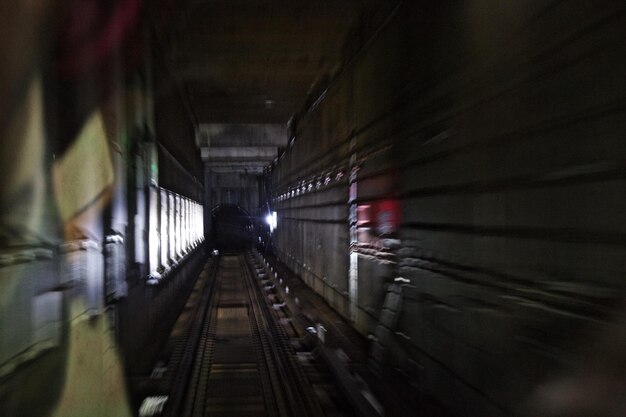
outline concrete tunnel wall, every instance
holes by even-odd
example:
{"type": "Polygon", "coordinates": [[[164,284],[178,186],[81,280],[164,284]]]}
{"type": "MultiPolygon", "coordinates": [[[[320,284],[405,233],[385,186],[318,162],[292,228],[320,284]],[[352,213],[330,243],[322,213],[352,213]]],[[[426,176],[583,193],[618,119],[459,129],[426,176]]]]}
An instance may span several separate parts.
{"type": "Polygon", "coordinates": [[[244,173],[209,173],[209,185],[211,192],[211,206],[214,207],[220,204],[234,204],[239,205],[251,214],[255,213],[259,203],[258,181],[256,177],[252,175],[244,173]]]}
{"type": "Polygon", "coordinates": [[[377,36],[334,78],[320,102],[298,117],[294,141],[272,172],[273,198],[279,221],[275,237],[277,255],[364,334],[376,332],[388,368],[400,367],[421,390],[436,397],[460,416],[512,416],[538,385],[577,361],[590,329],[609,329],[613,310],[623,297],[626,211],[624,195],[625,61],[625,19],[618,3],[531,1],[510,3],[471,1],[448,4],[405,3],[377,36]],[[371,237],[361,226],[351,235],[349,226],[357,227],[358,209],[385,199],[399,200],[402,210],[397,242],[371,237]],[[386,326],[378,326],[387,285],[395,275],[405,277],[412,285],[403,287],[401,307],[386,326]],[[357,260],[356,313],[350,309],[350,253],[357,260]]]}

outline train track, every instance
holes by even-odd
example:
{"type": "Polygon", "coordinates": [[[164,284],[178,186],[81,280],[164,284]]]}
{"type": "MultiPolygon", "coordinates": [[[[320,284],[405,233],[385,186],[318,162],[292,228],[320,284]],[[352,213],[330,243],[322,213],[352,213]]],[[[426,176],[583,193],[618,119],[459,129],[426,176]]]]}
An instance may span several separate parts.
{"type": "Polygon", "coordinates": [[[283,417],[344,416],[351,415],[319,401],[319,386],[331,386],[324,379],[325,372],[303,364],[294,348],[294,341],[303,336],[302,331],[295,328],[276,295],[272,280],[268,279],[269,272],[252,251],[243,253],[224,254],[212,259],[205,270],[193,308],[187,308],[189,317],[184,330],[174,343],[166,363],[161,365],[166,368],[160,385],[143,404],[139,414],[145,416],[197,417],[210,416],[274,416],[283,417]],[[147,401],[160,406],[151,408],[147,401]]]}

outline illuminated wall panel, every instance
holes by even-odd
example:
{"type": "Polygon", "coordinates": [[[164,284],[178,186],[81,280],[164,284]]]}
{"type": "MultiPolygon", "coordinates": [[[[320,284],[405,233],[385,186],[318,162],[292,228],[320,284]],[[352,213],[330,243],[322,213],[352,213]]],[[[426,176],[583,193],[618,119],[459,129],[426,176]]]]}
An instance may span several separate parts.
{"type": "Polygon", "coordinates": [[[175,210],[174,206],[175,200],[173,192],[168,191],[168,205],[169,227],[169,234],[168,251],[168,255],[170,260],[175,260],[175,210]]]}
{"type": "Polygon", "coordinates": [[[160,260],[162,266],[167,266],[168,257],[169,229],[168,222],[169,218],[168,207],[168,200],[167,191],[163,189],[160,190],[161,196],[160,202],[161,204],[160,212],[161,216],[160,221],[160,260]]]}
{"type": "Polygon", "coordinates": [[[159,250],[160,242],[158,230],[159,215],[158,198],[158,190],[155,186],[150,187],[149,212],[149,269],[151,273],[156,273],[159,265],[159,250]]]}
{"type": "Polygon", "coordinates": [[[175,242],[176,248],[176,254],[179,259],[182,255],[182,251],[181,236],[182,226],[181,222],[182,218],[181,213],[181,196],[176,194],[175,199],[175,206],[176,210],[175,214],[176,224],[175,242]]]}

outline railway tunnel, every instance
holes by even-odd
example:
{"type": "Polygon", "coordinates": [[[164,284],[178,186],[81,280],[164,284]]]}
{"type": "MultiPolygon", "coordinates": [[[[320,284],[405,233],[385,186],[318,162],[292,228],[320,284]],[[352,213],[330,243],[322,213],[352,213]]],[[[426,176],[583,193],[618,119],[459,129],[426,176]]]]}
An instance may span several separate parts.
{"type": "Polygon", "coordinates": [[[196,416],[622,417],[626,415],[626,280],[626,7],[622,1],[553,0],[436,2],[397,0],[43,0],[36,2],[6,2],[0,6],[2,68],[0,80],[0,416],[196,416]]]}

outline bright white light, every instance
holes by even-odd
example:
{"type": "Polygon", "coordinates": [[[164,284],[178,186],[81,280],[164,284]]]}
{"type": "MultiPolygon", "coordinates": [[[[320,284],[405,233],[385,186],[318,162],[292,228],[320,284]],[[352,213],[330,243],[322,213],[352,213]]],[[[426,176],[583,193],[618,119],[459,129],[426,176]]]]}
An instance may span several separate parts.
{"type": "Polygon", "coordinates": [[[160,242],[161,265],[163,266],[167,265],[168,255],[167,248],[168,250],[169,237],[168,222],[169,220],[167,206],[167,199],[168,199],[166,190],[162,189],[160,191],[161,195],[160,204],[161,204],[160,217],[161,215],[160,232],[161,244],[160,242]]]}
{"type": "Polygon", "coordinates": [[[265,219],[270,228],[270,232],[274,232],[272,231],[275,230],[277,226],[277,214],[275,211],[270,214],[267,215],[265,219]]]}
{"type": "Polygon", "coordinates": [[[158,189],[155,187],[150,187],[149,212],[149,268],[151,272],[156,272],[159,265],[159,257],[160,237],[158,229],[159,210],[158,203],[158,189]]]}

